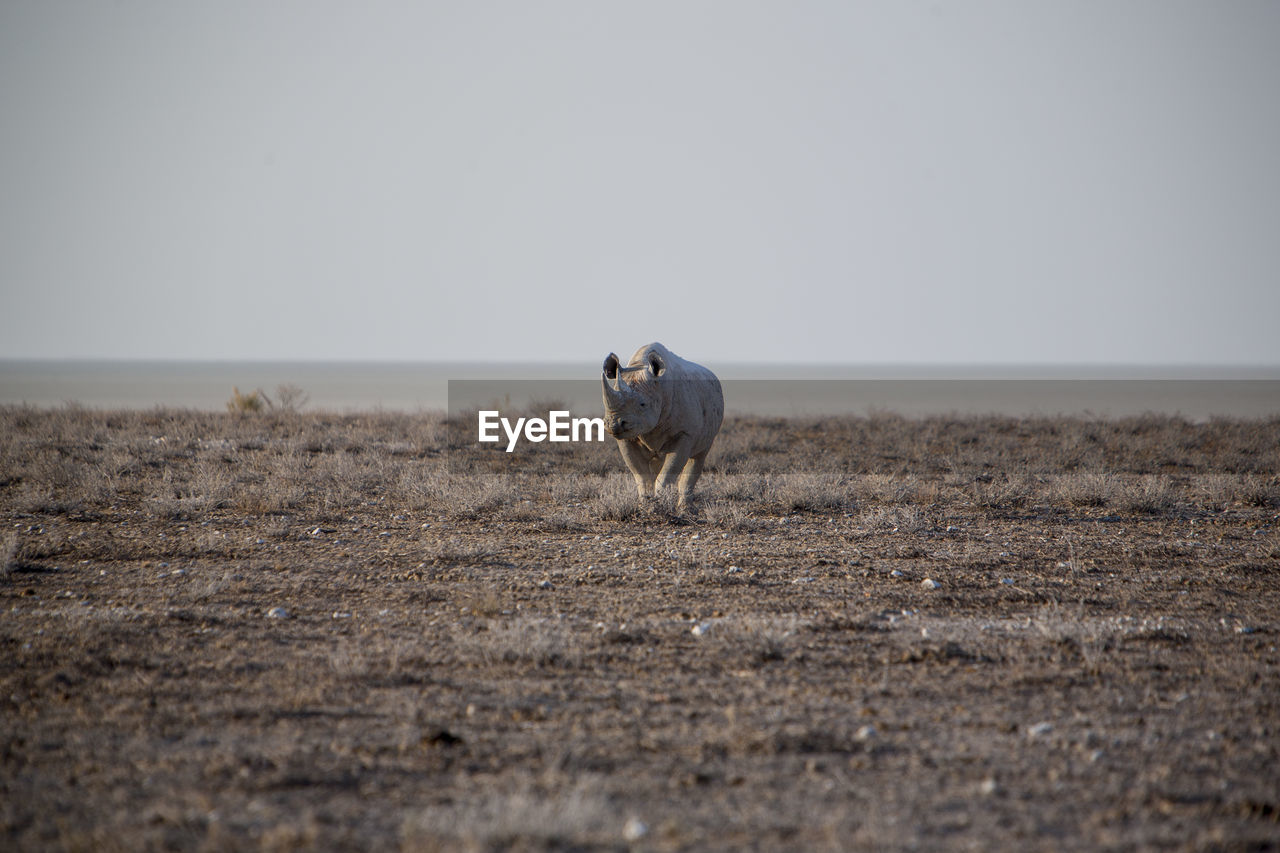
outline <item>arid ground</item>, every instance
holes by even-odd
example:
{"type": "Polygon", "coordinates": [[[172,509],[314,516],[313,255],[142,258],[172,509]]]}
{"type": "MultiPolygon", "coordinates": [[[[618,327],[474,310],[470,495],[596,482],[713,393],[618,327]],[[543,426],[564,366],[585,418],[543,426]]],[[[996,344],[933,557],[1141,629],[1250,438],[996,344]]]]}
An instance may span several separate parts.
{"type": "Polygon", "coordinates": [[[438,415],[0,409],[0,849],[437,849],[868,850],[1275,849],[1280,827],[1280,421],[854,417],[805,420],[729,418],[700,487],[696,514],[677,516],[669,502],[640,506],[614,446],[537,446],[512,454],[463,443],[438,415]]]}

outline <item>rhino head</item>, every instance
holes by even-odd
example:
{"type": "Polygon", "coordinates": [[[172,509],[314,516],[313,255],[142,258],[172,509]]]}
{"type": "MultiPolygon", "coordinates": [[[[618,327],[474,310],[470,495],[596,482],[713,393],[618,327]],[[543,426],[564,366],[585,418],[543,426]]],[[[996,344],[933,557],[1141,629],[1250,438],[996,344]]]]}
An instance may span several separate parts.
{"type": "Polygon", "coordinates": [[[602,382],[606,428],[616,439],[625,440],[646,434],[657,426],[662,413],[660,382],[667,369],[662,357],[657,352],[650,352],[643,366],[623,367],[615,353],[610,353],[603,363],[602,382]]]}

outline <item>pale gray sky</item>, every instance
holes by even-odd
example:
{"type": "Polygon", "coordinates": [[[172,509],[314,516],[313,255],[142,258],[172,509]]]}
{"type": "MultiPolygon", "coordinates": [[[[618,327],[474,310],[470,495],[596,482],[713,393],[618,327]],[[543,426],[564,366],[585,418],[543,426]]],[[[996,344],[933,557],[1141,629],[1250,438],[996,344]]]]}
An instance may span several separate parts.
{"type": "Polygon", "coordinates": [[[591,360],[657,339],[690,358],[714,362],[1280,364],[1280,2],[1141,0],[1094,2],[542,2],[7,2],[0,9],[0,357],[591,360]]]}

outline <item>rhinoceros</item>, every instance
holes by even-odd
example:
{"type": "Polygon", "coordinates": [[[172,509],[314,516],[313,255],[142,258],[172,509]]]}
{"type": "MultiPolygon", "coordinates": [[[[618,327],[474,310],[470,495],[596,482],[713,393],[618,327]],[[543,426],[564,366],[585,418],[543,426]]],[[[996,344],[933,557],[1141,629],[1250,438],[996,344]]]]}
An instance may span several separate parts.
{"type": "Polygon", "coordinates": [[[709,369],[675,355],[661,343],[654,342],[638,349],[624,368],[615,353],[609,353],[603,364],[602,381],[606,428],[617,440],[622,456],[633,474],[641,499],[652,497],[659,490],[678,484],[678,508],[687,508],[705,459],[720,428],[724,412],[723,394],[718,378],[709,369]]]}

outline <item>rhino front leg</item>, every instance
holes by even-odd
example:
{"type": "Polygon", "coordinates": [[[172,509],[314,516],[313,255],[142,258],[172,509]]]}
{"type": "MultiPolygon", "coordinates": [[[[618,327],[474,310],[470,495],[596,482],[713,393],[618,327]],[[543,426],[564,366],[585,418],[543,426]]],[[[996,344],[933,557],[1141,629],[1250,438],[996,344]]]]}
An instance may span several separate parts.
{"type": "Polygon", "coordinates": [[[654,482],[656,473],[651,466],[651,455],[634,442],[627,440],[620,440],[618,444],[625,463],[632,473],[641,499],[652,498],[654,494],[654,482]]]}

